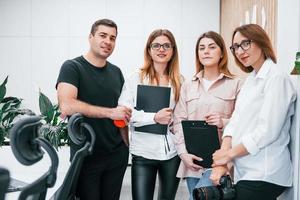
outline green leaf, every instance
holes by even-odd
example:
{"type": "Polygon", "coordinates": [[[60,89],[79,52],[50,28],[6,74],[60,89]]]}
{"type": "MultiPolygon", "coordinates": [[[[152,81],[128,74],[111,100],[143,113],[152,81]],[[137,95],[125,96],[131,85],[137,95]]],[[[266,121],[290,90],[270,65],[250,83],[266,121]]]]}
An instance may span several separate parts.
{"type": "Polygon", "coordinates": [[[1,103],[5,103],[10,102],[14,104],[21,104],[21,103],[23,99],[15,97],[10,97],[12,96],[8,97],[5,97],[2,101],[1,103]]]}
{"type": "Polygon", "coordinates": [[[3,114],[2,110],[0,110],[0,123],[2,123],[2,118],[3,114]]]}
{"type": "Polygon", "coordinates": [[[8,112],[10,113],[5,113],[5,116],[4,114],[2,119],[3,123],[6,121],[10,122],[11,121],[12,121],[15,116],[16,115],[12,112],[8,112]]]}
{"type": "Polygon", "coordinates": [[[3,116],[2,120],[3,122],[7,122],[8,124],[12,123],[15,117],[19,115],[19,113],[17,109],[13,109],[9,112],[8,112],[4,115],[3,116]]]}
{"type": "Polygon", "coordinates": [[[49,124],[44,124],[44,126],[43,124],[39,130],[39,133],[47,140],[51,143],[56,150],[58,150],[58,148],[61,143],[60,142],[59,135],[59,131],[57,127],[55,126],[53,126],[49,124]]]}
{"type": "Polygon", "coordinates": [[[5,135],[4,130],[0,125],[0,146],[2,146],[5,139],[5,135]]]}
{"type": "Polygon", "coordinates": [[[49,98],[41,92],[39,92],[39,106],[41,114],[46,117],[45,119],[49,124],[53,118],[54,112],[54,108],[49,98]]]}
{"type": "Polygon", "coordinates": [[[2,101],[6,93],[6,84],[8,80],[8,75],[0,86],[0,103],[2,101]]]}
{"type": "Polygon", "coordinates": [[[8,75],[0,86],[0,146],[2,145],[5,137],[9,137],[9,131],[12,127],[13,123],[12,123],[17,116],[22,113],[19,108],[21,104],[22,100],[22,99],[15,97],[5,97],[6,93],[6,85],[8,81],[8,75]]]}
{"type": "Polygon", "coordinates": [[[1,110],[4,112],[7,112],[11,110],[12,109],[18,109],[20,106],[22,100],[19,99],[14,97],[8,97],[4,98],[2,102],[1,101],[2,105],[3,105],[1,110]]]}

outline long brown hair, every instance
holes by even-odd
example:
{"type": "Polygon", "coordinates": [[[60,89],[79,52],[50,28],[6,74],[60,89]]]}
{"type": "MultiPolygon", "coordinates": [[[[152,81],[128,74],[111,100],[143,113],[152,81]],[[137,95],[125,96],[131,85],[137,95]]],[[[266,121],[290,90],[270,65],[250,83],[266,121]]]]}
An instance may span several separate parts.
{"type": "Polygon", "coordinates": [[[159,85],[159,81],[158,74],[154,71],[153,61],[149,52],[150,50],[150,46],[153,40],[158,37],[161,36],[166,36],[170,41],[173,49],[173,53],[171,58],[169,62],[168,61],[167,71],[169,79],[174,90],[175,101],[177,102],[179,100],[179,96],[181,84],[181,77],[179,68],[179,64],[178,51],[175,39],[173,35],[169,30],[165,29],[157,29],[152,32],[149,36],[144,50],[144,63],[141,69],[141,80],[142,80],[147,76],[148,76],[151,84],[154,84],[155,80],[159,85]]]}
{"type": "Polygon", "coordinates": [[[228,56],[225,44],[223,38],[217,33],[213,31],[208,31],[199,36],[199,37],[196,44],[195,50],[196,70],[196,74],[203,70],[204,68],[203,64],[200,61],[199,56],[199,52],[198,50],[201,39],[205,38],[209,38],[213,40],[220,48],[221,49],[222,57],[220,60],[218,65],[220,72],[228,76],[233,76],[229,70],[228,67],[228,56]]]}
{"type": "MultiPolygon", "coordinates": [[[[238,32],[242,34],[242,35],[250,40],[256,44],[262,51],[265,57],[265,59],[269,58],[275,63],[277,63],[277,61],[271,41],[269,37],[263,28],[256,24],[247,24],[236,28],[233,33],[232,36],[232,44],[235,34],[238,32]]],[[[242,70],[245,72],[249,73],[249,72],[253,71],[253,67],[249,66],[250,67],[245,67],[238,59],[235,54],[234,52],[233,55],[236,63],[240,68],[242,70]]]]}

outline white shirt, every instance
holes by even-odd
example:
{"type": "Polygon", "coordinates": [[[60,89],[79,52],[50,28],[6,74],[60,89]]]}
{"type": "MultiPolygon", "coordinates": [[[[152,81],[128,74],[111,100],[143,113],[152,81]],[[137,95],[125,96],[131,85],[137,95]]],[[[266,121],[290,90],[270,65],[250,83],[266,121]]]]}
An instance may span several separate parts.
{"type": "Polygon", "coordinates": [[[290,139],[289,131],[291,123],[291,117],[294,113],[294,104],[296,97],[296,93],[289,76],[279,69],[279,67],[270,60],[266,60],[256,75],[255,71],[250,73],[240,91],[232,117],[229,122],[224,131],[223,137],[228,136],[232,136],[232,147],[242,143],[250,154],[234,159],[234,182],[241,180],[260,180],[284,186],[291,186],[293,178],[292,175],[292,166],[290,153],[288,147],[290,139]]]}
{"type": "MultiPolygon", "coordinates": [[[[155,124],[154,117],[156,113],[149,113],[142,111],[138,111],[134,109],[131,117],[130,124],[131,137],[130,138],[130,153],[134,155],[141,156],[148,159],[161,160],[167,160],[172,158],[177,155],[177,153],[173,139],[174,135],[170,132],[169,127],[166,135],[162,135],[140,132],[135,131],[133,127],[138,127],[146,125],[155,124]]],[[[139,72],[136,72],[126,79],[121,96],[119,100],[119,104],[128,105],[128,101],[133,105],[132,108],[136,106],[137,86],[140,84],[149,85],[149,79],[146,77],[142,84],[140,80],[139,72]],[[125,101],[127,103],[121,103],[125,101]]],[[[171,87],[170,108],[174,109],[175,103],[173,90],[171,87]]]]}
{"type": "Polygon", "coordinates": [[[208,80],[204,78],[202,79],[203,81],[203,87],[206,92],[208,91],[208,90],[215,81],[216,83],[216,80],[208,80]]]}

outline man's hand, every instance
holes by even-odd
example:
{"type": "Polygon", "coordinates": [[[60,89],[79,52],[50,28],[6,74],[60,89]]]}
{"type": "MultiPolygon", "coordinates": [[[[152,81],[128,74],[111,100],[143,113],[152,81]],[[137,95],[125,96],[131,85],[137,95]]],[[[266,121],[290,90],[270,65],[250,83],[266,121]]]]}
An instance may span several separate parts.
{"type": "Polygon", "coordinates": [[[180,157],[186,167],[193,171],[197,171],[202,168],[202,167],[198,165],[193,162],[195,160],[202,161],[203,159],[192,154],[185,153],[181,153],[183,154],[180,154],[180,157]]]}
{"type": "Polygon", "coordinates": [[[224,166],[218,166],[213,168],[212,171],[210,178],[214,185],[219,185],[220,178],[224,175],[228,173],[229,173],[228,169],[226,165],[222,165],[224,166]]]}
{"type": "Polygon", "coordinates": [[[172,118],[172,109],[170,108],[164,108],[162,109],[156,113],[154,117],[154,121],[157,123],[166,125],[170,123],[172,118]]]}
{"type": "Polygon", "coordinates": [[[125,106],[119,106],[115,108],[111,108],[110,119],[115,120],[122,120],[126,121],[127,124],[129,122],[131,117],[132,111],[131,109],[125,106]]]}

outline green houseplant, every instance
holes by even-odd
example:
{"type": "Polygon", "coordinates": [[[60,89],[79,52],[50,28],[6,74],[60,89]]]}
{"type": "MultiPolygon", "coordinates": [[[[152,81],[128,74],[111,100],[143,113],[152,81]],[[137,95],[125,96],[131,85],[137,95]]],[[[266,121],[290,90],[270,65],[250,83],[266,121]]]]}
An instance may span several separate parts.
{"type": "Polygon", "coordinates": [[[59,146],[60,146],[68,143],[67,124],[65,120],[60,118],[61,112],[60,113],[58,104],[53,104],[47,96],[40,91],[39,92],[39,107],[42,119],[43,124],[39,130],[41,136],[48,140],[57,150],[59,146]]]}
{"type": "MultiPolygon", "coordinates": [[[[47,96],[40,91],[39,92],[39,103],[40,115],[42,118],[42,124],[39,130],[40,135],[48,140],[56,149],[60,146],[68,143],[67,126],[66,121],[60,118],[61,113],[60,113],[58,104],[53,104],[47,96]]],[[[8,81],[8,75],[0,86],[0,147],[5,143],[5,139],[9,137],[9,131],[13,124],[19,115],[35,115],[35,113],[28,109],[21,109],[20,107],[22,102],[22,98],[12,97],[5,97],[6,93],[6,85],[8,81]]]]}
{"type": "Polygon", "coordinates": [[[21,106],[22,99],[15,97],[5,97],[6,93],[6,85],[8,80],[8,76],[7,76],[0,86],[0,145],[1,147],[4,143],[5,139],[9,136],[9,131],[13,124],[14,119],[18,116],[21,115],[27,114],[29,115],[33,114],[31,110],[25,109],[20,109],[20,104],[21,106]]]}

